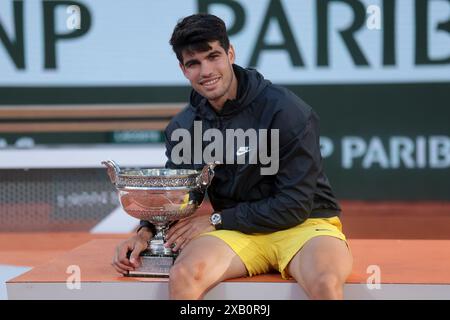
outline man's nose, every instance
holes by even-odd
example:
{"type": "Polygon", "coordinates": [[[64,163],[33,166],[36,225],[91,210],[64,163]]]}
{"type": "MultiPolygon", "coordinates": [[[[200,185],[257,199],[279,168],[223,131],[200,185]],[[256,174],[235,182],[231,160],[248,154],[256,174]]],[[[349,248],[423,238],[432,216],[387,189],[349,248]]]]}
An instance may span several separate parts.
{"type": "Polygon", "coordinates": [[[201,77],[203,78],[207,78],[213,75],[213,70],[212,65],[209,61],[205,61],[201,63],[201,77]]]}

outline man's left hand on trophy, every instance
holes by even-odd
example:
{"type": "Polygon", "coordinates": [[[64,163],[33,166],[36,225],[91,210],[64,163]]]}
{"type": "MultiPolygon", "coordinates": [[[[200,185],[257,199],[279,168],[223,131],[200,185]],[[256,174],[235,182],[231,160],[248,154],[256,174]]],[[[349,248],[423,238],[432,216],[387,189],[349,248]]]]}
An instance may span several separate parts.
{"type": "Polygon", "coordinates": [[[166,235],[167,236],[167,240],[165,244],[166,247],[172,247],[173,245],[172,251],[177,252],[175,251],[181,250],[187,245],[189,241],[201,234],[215,230],[214,226],[211,225],[210,219],[208,214],[202,214],[197,212],[190,216],[186,218],[181,219],[170,228],[166,235]]]}

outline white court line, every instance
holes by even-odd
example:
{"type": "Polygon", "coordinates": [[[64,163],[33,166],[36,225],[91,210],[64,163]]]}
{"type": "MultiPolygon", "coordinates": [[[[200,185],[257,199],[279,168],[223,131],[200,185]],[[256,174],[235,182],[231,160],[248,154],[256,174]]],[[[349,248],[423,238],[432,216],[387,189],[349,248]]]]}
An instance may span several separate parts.
{"type": "Polygon", "coordinates": [[[40,146],[29,149],[5,148],[0,148],[0,169],[42,169],[47,168],[51,169],[78,168],[105,168],[101,163],[102,161],[112,159],[121,167],[163,167],[166,161],[165,148],[163,144],[141,144],[139,145],[94,145],[72,146],[61,145],[61,146],[44,147],[40,146]]]}

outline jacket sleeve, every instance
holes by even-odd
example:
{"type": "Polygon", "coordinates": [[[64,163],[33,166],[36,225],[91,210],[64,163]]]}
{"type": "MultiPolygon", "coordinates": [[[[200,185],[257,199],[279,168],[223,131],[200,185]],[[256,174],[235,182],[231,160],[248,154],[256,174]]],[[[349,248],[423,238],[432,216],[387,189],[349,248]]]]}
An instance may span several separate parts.
{"type": "Polygon", "coordinates": [[[275,177],[275,185],[272,196],[257,201],[247,202],[241,202],[234,207],[222,210],[222,223],[223,229],[236,230],[246,233],[253,233],[272,232],[289,228],[302,223],[308,218],[312,208],[317,181],[321,168],[321,160],[319,137],[318,118],[312,109],[300,130],[298,129],[299,123],[286,114],[280,117],[276,122],[280,129],[279,169],[275,177]]]}

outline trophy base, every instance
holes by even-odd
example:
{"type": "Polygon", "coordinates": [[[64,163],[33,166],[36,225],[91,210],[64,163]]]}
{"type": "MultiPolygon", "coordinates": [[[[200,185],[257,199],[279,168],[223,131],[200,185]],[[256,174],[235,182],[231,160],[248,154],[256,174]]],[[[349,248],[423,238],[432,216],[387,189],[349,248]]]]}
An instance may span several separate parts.
{"type": "Polygon", "coordinates": [[[175,260],[177,255],[168,256],[166,255],[155,255],[148,252],[143,252],[140,257],[141,261],[141,266],[132,271],[128,271],[127,277],[160,277],[165,278],[169,277],[170,268],[171,268],[175,260]]]}

